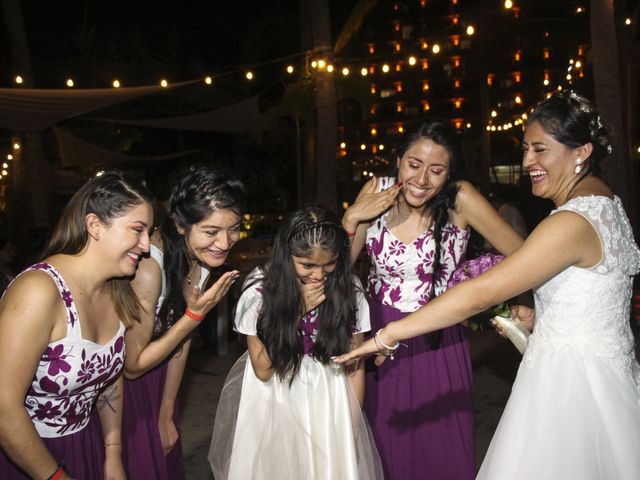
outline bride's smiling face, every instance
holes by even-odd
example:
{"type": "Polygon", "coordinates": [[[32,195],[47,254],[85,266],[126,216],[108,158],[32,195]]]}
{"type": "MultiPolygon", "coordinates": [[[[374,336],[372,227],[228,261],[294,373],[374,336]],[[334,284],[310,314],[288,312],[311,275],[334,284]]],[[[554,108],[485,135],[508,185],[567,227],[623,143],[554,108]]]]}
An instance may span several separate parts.
{"type": "Polygon", "coordinates": [[[401,194],[408,205],[413,208],[422,208],[432,198],[440,192],[446,183],[449,175],[450,161],[448,151],[442,146],[429,139],[425,138],[414,142],[407,150],[402,157],[397,159],[398,173],[398,181],[403,182],[402,192],[401,194]]]}
{"type": "Polygon", "coordinates": [[[585,158],[580,158],[578,150],[570,148],[556,140],[540,123],[535,121],[526,127],[522,144],[523,156],[523,165],[530,175],[532,187],[532,193],[536,196],[553,200],[558,205],[563,203],[563,199],[578,179],[575,171],[576,163],[585,162],[585,158]]]}

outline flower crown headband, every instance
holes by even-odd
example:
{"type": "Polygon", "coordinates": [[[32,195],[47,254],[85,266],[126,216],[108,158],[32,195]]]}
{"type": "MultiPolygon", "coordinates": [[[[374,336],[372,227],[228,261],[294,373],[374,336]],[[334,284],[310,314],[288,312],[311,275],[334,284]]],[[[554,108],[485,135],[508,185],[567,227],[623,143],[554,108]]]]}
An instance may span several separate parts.
{"type": "MultiPolygon", "coordinates": [[[[584,103],[584,99],[578,95],[575,91],[571,90],[569,92],[569,97],[573,100],[578,104],[578,109],[584,113],[590,114],[594,113],[594,109],[588,104],[584,103]]],[[[596,113],[596,129],[599,130],[603,128],[603,124],[600,115],[596,113]]],[[[613,149],[612,145],[609,143],[606,147],[608,155],[612,153],[613,149]]]]}

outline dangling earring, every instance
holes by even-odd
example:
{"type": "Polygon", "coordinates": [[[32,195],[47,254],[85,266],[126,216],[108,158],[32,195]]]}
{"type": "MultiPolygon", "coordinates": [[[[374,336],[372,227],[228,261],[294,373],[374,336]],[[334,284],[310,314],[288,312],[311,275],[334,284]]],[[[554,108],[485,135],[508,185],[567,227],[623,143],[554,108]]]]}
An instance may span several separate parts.
{"type": "Polygon", "coordinates": [[[579,157],[576,161],[576,165],[574,170],[575,172],[575,174],[579,174],[581,172],[582,168],[582,164],[580,162],[579,164],[580,160],[579,157]]]}

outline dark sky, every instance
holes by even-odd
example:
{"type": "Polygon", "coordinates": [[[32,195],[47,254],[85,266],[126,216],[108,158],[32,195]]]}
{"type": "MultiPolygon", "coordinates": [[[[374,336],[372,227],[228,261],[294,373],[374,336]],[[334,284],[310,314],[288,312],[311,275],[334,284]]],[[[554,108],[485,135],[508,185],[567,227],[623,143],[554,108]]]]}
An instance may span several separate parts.
{"type": "MultiPolygon", "coordinates": [[[[46,1],[31,0],[22,2],[24,21],[38,85],[54,87],[60,81],[59,77],[68,74],[80,79],[89,87],[105,78],[117,75],[128,77],[128,84],[143,84],[164,75],[172,76],[174,81],[187,79],[202,73],[216,73],[238,67],[259,63],[300,51],[299,0],[243,0],[227,2],[217,1],[135,1],[111,0],[107,2],[91,0],[77,1],[68,0],[46,1]]],[[[339,29],[355,1],[334,0],[330,2],[335,30],[339,29]]],[[[0,83],[7,87],[8,54],[5,30],[3,24],[0,36],[0,67],[4,71],[0,75],[0,83]]]]}

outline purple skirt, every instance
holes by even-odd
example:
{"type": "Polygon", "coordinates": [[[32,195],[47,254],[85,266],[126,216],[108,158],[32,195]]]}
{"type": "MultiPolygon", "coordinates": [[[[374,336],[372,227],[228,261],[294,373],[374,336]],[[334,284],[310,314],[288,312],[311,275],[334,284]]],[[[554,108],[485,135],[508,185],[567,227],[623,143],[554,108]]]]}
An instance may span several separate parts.
{"type": "MultiPolygon", "coordinates": [[[[74,479],[91,479],[102,480],[104,476],[104,441],[99,419],[95,408],[90,420],[86,427],[79,432],[60,437],[50,438],[42,438],[45,445],[56,461],[64,464],[66,473],[74,479]]],[[[30,478],[9,459],[4,452],[0,449],[0,480],[29,480],[30,478]]]]}
{"type": "MultiPolygon", "coordinates": [[[[386,480],[462,480],[473,479],[475,474],[474,423],[472,392],[472,370],[469,343],[464,326],[456,325],[443,330],[441,346],[435,350],[430,349],[424,337],[419,337],[403,342],[409,347],[401,347],[397,352],[394,360],[387,359],[378,369],[372,363],[367,366],[365,408],[382,460],[386,480]]],[[[390,322],[405,317],[406,313],[370,300],[372,333],[390,322]]]]}
{"type": "Polygon", "coordinates": [[[167,457],[164,456],[158,426],[159,410],[166,376],[167,366],[166,362],[135,380],[129,380],[125,379],[122,433],[123,441],[123,462],[128,479],[181,480],[185,478],[183,458],[182,454],[179,411],[177,402],[174,410],[173,419],[179,434],[178,441],[167,457]]]}

